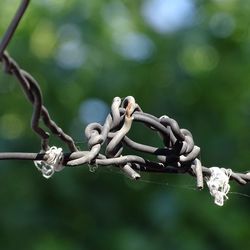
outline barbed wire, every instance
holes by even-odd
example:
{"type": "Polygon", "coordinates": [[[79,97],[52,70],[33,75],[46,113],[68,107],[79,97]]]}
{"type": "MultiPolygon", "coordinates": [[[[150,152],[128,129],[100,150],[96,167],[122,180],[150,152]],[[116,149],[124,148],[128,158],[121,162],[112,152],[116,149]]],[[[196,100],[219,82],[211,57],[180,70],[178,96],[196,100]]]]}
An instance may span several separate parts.
{"type": "Polygon", "coordinates": [[[246,173],[238,173],[231,170],[221,169],[214,167],[210,168],[204,167],[199,159],[200,153],[200,149],[194,142],[193,137],[190,131],[179,127],[178,123],[173,119],[165,115],[158,118],[143,111],[131,95],[123,99],[115,97],[111,105],[111,110],[106,119],[103,125],[99,123],[92,123],[87,126],[85,130],[85,134],[88,144],[88,150],[84,151],[78,150],[73,139],[60,128],[50,116],[48,111],[43,102],[42,93],[38,82],[33,78],[31,74],[19,67],[17,63],[5,50],[11,39],[17,26],[27,7],[29,2],[28,0],[23,0],[12,22],[4,36],[0,45],[0,61],[3,66],[4,72],[15,77],[20,85],[26,97],[31,103],[33,108],[33,112],[31,120],[31,129],[41,138],[41,151],[38,153],[4,152],[0,152],[0,160],[32,160],[47,179],[56,171],[62,170],[61,166],[75,167],[81,165],[87,165],[93,168],[112,165],[118,167],[126,174],[133,179],[140,178],[139,171],[146,172],[168,173],[179,174],[188,174],[197,178],[197,189],[203,189],[205,179],[212,195],[217,197],[219,200],[218,204],[223,204],[223,199],[229,190],[228,180],[234,180],[241,184],[247,184],[250,180],[250,174],[246,173]],[[153,146],[140,143],[133,141],[128,135],[134,123],[140,123],[156,133],[162,140],[162,145],[158,146],[153,146]],[[46,128],[68,146],[70,152],[65,152],[55,149],[49,145],[49,133],[39,126],[42,120],[46,128]],[[154,160],[149,160],[137,154],[144,153],[153,156],[154,160]],[[128,155],[123,154],[125,147],[131,149],[134,154],[128,155]]]}

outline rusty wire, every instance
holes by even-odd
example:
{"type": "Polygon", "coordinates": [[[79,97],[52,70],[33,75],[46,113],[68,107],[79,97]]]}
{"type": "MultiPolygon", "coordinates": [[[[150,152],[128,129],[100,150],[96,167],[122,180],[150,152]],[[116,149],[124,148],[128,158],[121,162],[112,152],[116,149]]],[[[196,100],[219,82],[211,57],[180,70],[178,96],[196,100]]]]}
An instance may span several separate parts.
{"type": "MultiPolygon", "coordinates": [[[[15,61],[5,50],[11,39],[17,26],[27,7],[29,2],[28,0],[23,0],[12,22],[4,36],[0,45],[0,62],[3,64],[4,72],[13,75],[21,86],[26,97],[31,103],[33,107],[33,112],[31,122],[31,127],[36,134],[41,138],[41,152],[37,153],[5,152],[0,152],[0,160],[41,160],[45,161],[48,157],[46,151],[50,148],[49,143],[49,133],[40,127],[41,120],[51,132],[65,143],[68,146],[70,153],[64,152],[63,165],[73,167],[81,165],[100,166],[117,166],[133,179],[141,178],[138,171],[146,172],[150,172],[182,174],[186,173],[196,177],[197,181],[197,187],[202,190],[203,184],[204,176],[210,176],[211,172],[209,168],[203,166],[199,160],[200,148],[195,145],[191,132],[186,129],[180,128],[177,122],[173,119],[165,115],[158,118],[150,114],[143,112],[132,96],[128,96],[123,100],[117,96],[113,100],[110,113],[107,117],[103,125],[96,123],[92,123],[87,126],[85,130],[89,150],[83,151],[77,150],[74,140],[59,127],[51,118],[48,111],[43,103],[41,90],[37,81],[27,72],[19,67],[15,61]],[[128,134],[134,123],[140,123],[160,136],[162,140],[162,145],[158,146],[147,145],[136,142],[129,138],[128,134]],[[148,154],[154,156],[154,160],[148,160],[139,155],[141,153],[148,154]],[[134,154],[128,155],[123,154],[124,147],[130,148],[134,154]]],[[[238,173],[232,172],[230,179],[236,181],[240,184],[245,184],[250,181],[250,175],[246,173],[238,173]]]]}

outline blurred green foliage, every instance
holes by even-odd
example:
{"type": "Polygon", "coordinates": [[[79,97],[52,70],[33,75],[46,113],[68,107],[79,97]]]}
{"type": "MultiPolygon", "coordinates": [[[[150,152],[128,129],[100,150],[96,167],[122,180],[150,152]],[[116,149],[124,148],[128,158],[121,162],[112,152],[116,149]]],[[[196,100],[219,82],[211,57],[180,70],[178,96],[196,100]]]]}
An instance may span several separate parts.
{"type": "MultiPolygon", "coordinates": [[[[8,49],[10,53],[24,69],[30,72],[40,83],[46,105],[55,121],[78,142],[79,149],[87,149],[84,131],[86,124],[84,114],[85,101],[94,101],[106,110],[115,96],[133,95],[144,111],[158,116],[166,114],[177,120],[181,127],[189,129],[193,134],[196,144],[201,147],[201,160],[205,166],[219,166],[241,171],[249,169],[250,123],[250,41],[249,24],[250,6],[248,1],[224,0],[203,1],[145,0],[136,1],[120,0],[33,0],[8,49]]],[[[81,249],[137,250],[184,249],[200,250],[223,249],[248,249],[249,239],[249,218],[250,198],[230,193],[228,202],[221,208],[215,206],[206,188],[201,192],[194,190],[195,180],[188,176],[181,176],[144,174],[142,180],[137,182],[130,181],[113,168],[98,169],[93,175],[86,166],[65,170],[46,181],[36,170],[32,162],[1,161],[0,172],[0,210],[0,249],[64,250],[81,249]]],[[[2,151],[39,152],[40,140],[30,129],[31,106],[27,101],[14,78],[0,73],[0,147],[2,151]]],[[[0,35],[4,33],[20,1],[8,0],[0,2],[0,35]]],[[[156,135],[136,125],[131,133],[131,137],[155,146],[159,141],[156,135]]],[[[250,194],[249,186],[241,187],[232,183],[230,191],[250,194]]],[[[89,113],[95,114],[93,120],[103,117],[98,108],[89,113]]],[[[51,139],[55,145],[62,146],[58,140],[51,139]]]]}

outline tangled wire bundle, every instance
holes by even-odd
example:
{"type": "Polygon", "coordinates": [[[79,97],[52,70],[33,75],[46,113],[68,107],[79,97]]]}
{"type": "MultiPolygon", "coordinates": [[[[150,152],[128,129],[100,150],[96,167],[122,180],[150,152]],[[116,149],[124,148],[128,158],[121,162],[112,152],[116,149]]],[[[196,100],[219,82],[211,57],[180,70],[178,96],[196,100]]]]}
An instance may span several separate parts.
{"type": "Polygon", "coordinates": [[[73,139],[60,128],[51,118],[47,109],[43,104],[42,94],[38,82],[27,72],[19,67],[15,61],[5,50],[29,2],[28,0],[23,1],[4,37],[0,45],[0,60],[6,73],[15,76],[23,90],[24,94],[31,103],[33,107],[33,112],[31,122],[31,127],[36,134],[41,138],[41,149],[40,153],[27,153],[5,152],[0,153],[0,160],[6,159],[33,160],[36,166],[42,173],[44,177],[49,178],[57,171],[61,171],[66,166],[72,167],[87,164],[92,167],[113,165],[118,167],[127,175],[135,180],[141,177],[138,171],[150,172],[182,174],[187,173],[197,178],[197,188],[202,189],[204,185],[204,180],[206,181],[212,196],[214,196],[216,204],[222,206],[230,189],[229,180],[234,180],[241,184],[245,184],[250,181],[250,175],[247,173],[236,173],[229,169],[214,167],[208,168],[203,166],[199,160],[200,148],[195,145],[191,132],[186,129],[180,128],[177,122],[173,119],[165,115],[158,118],[150,114],[143,112],[132,96],[128,96],[123,100],[117,96],[113,100],[110,113],[107,117],[103,125],[96,123],[92,123],[87,126],[85,130],[85,134],[87,138],[89,150],[85,151],[78,150],[73,139]],[[162,145],[157,147],[136,142],[129,138],[128,134],[134,122],[141,123],[151,130],[158,134],[162,140],[162,145]],[[69,149],[70,153],[64,153],[61,148],[50,147],[49,142],[49,133],[40,127],[41,120],[50,131],[67,145],[69,149]],[[124,147],[128,147],[134,152],[139,152],[149,154],[155,156],[153,161],[146,159],[136,154],[124,155],[123,152],[124,147]]]}

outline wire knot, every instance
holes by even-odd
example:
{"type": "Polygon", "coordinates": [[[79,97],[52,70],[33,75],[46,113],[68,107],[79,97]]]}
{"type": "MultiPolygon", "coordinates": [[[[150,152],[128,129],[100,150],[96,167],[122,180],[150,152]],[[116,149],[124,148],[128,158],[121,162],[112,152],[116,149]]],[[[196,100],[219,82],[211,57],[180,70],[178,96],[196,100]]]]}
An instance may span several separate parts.
{"type": "Polygon", "coordinates": [[[44,178],[48,179],[56,172],[57,172],[61,171],[64,167],[62,163],[63,163],[63,153],[62,148],[58,148],[54,146],[52,147],[44,153],[47,157],[47,160],[35,161],[34,162],[35,165],[39,171],[41,171],[42,174],[44,178]]]}
{"type": "Polygon", "coordinates": [[[219,206],[223,206],[224,202],[224,198],[226,201],[228,198],[227,193],[228,193],[230,189],[229,180],[232,173],[232,170],[230,169],[221,168],[217,167],[212,167],[210,168],[211,174],[209,178],[206,178],[207,185],[209,189],[210,193],[214,198],[214,203],[219,206]]]}

